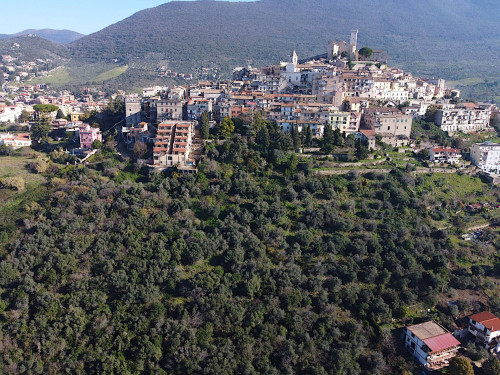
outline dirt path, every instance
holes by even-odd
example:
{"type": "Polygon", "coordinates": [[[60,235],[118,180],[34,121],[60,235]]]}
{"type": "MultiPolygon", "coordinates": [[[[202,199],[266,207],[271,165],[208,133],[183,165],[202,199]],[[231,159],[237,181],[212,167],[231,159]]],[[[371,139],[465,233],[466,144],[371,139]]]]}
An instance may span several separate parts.
{"type": "Polygon", "coordinates": [[[490,226],[490,224],[488,223],[486,224],[484,224],[471,227],[468,228],[467,231],[468,232],[476,231],[477,230],[486,228],[490,226]]]}

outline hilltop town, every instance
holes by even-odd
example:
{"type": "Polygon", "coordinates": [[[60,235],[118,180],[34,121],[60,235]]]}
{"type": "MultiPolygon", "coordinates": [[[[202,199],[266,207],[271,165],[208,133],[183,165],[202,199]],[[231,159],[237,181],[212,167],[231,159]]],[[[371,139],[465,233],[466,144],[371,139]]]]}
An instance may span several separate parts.
{"type": "MultiPolygon", "coordinates": [[[[33,105],[56,105],[59,111],[51,114],[51,129],[55,131],[74,130],[83,124],[82,120],[91,118],[98,123],[100,114],[109,106],[110,101],[120,100],[124,102],[125,119],[115,130],[121,129],[121,139],[130,151],[137,140],[151,145],[153,152],[150,161],[153,166],[195,169],[203,143],[199,129],[203,113],[213,132],[225,118],[249,118],[252,123],[257,118],[275,122],[284,133],[298,132],[304,139],[307,133],[316,139],[323,139],[326,127],[339,131],[344,139],[363,142],[369,150],[376,150],[380,144],[396,147],[411,146],[416,153],[426,146],[431,156],[429,160],[457,164],[459,150],[434,143],[422,144],[412,137],[413,121],[428,119],[449,135],[495,132],[491,125],[498,118],[496,105],[486,103],[474,103],[461,100],[459,90],[447,86],[445,80],[438,78],[422,78],[389,66],[387,53],[367,47],[359,49],[357,43],[358,31],[353,29],[349,41],[329,41],[323,54],[301,60],[293,50],[288,60],[275,65],[259,68],[235,67],[232,80],[207,81],[172,87],[159,86],[144,88],[141,95],[118,92],[110,97],[98,89],[85,87],[78,95],[68,91],[54,92],[46,84],[10,86],[6,82],[2,88],[9,89],[0,105],[0,122],[9,123],[28,121],[37,117],[33,105]],[[173,142],[176,134],[157,136],[167,128],[175,128],[176,124],[186,127],[185,138],[173,142]]],[[[489,172],[498,172],[498,166],[476,164],[479,168],[489,172]]],[[[11,64],[16,60],[9,56],[2,56],[4,63],[11,64]]],[[[12,138],[12,133],[3,138],[12,138]]]]}
{"type": "MultiPolygon", "coordinates": [[[[112,372],[187,373],[234,373],[395,374],[428,373],[462,365],[481,375],[495,366],[500,347],[500,299],[498,295],[498,252],[500,227],[500,144],[497,106],[468,100],[441,78],[422,78],[392,66],[387,52],[357,45],[358,31],[352,29],[349,41],[325,41],[325,53],[303,58],[294,51],[272,66],[234,68],[231,79],[193,81],[191,74],[184,85],[144,87],[141,93],[119,91],[109,95],[97,85],[85,87],[81,92],[57,91],[45,84],[4,84],[0,100],[0,213],[4,213],[0,241],[0,284],[3,288],[0,310],[7,336],[4,368],[16,374],[17,345],[29,348],[21,366],[34,368],[40,356],[63,358],[66,367],[78,373],[91,361],[97,374],[104,367],[112,372]],[[18,334],[20,327],[33,327],[39,336],[48,329],[47,340],[40,344],[37,335],[18,334]],[[88,353],[67,355],[67,347],[80,346],[80,339],[88,344],[88,353]],[[50,318],[60,330],[31,321],[50,318]],[[230,361],[217,356],[222,346],[230,361]],[[106,358],[99,357],[106,346],[106,358]]],[[[164,68],[162,75],[178,74],[164,68]]]]}

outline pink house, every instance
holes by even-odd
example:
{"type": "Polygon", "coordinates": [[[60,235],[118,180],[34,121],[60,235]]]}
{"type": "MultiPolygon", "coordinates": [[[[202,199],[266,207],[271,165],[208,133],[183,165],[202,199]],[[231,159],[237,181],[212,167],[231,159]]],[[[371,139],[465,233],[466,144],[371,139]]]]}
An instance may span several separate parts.
{"type": "Polygon", "coordinates": [[[83,124],[83,126],[79,127],[79,129],[80,147],[86,149],[91,149],[94,141],[98,140],[102,142],[102,135],[101,131],[97,128],[93,128],[89,125],[87,124],[83,124]]]}

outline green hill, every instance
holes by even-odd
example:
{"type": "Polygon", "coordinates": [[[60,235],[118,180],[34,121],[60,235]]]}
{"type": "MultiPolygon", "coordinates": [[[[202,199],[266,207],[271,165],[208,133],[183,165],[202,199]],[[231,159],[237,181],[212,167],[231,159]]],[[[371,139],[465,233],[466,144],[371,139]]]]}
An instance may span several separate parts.
{"type": "Polygon", "coordinates": [[[65,46],[58,44],[37,36],[21,36],[5,39],[0,39],[0,54],[7,54],[17,58],[23,61],[32,61],[38,59],[49,59],[61,62],[66,60],[70,57],[69,50],[65,46]]]}
{"type": "Polygon", "coordinates": [[[475,64],[498,61],[499,53],[494,47],[500,39],[496,16],[500,10],[500,4],[492,1],[467,1],[459,2],[430,0],[417,3],[409,1],[356,1],[340,0],[336,1],[314,0],[306,2],[285,0],[266,0],[258,2],[245,3],[220,2],[173,2],[139,12],[124,20],[70,44],[73,56],[100,59],[146,59],[153,53],[169,60],[174,67],[179,68],[187,66],[200,67],[216,63],[227,67],[244,63],[263,64],[285,59],[294,47],[301,56],[324,52],[329,39],[347,39],[352,28],[359,28],[360,44],[388,50],[391,62],[414,67],[427,74],[433,74],[437,67],[439,73],[446,72],[450,78],[460,78],[456,67],[462,67],[466,76],[475,64]]]}

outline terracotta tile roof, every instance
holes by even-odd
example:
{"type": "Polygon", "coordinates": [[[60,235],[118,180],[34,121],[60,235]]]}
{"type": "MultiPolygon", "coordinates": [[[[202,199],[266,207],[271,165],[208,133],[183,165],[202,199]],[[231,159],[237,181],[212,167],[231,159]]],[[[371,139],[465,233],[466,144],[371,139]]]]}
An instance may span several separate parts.
{"type": "Polygon", "coordinates": [[[376,134],[375,130],[367,129],[363,129],[359,131],[368,138],[371,137],[375,137],[376,134]]]}
{"type": "Polygon", "coordinates": [[[483,325],[492,332],[500,331],[500,318],[496,317],[496,316],[489,312],[481,312],[483,313],[476,314],[469,317],[471,319],[483,325]]]}
{"type": "Polygon", "coordinates": [[[489,312],[485,311],[480,313],[479,313],[469,316],[469,318],[476,321],[477,322],[481,323],[484,321],[485,321],[497,318],[494,314],[493,314],[489,312]]]}
{"type": "Polygon", "coordinates": [[[461,152],[457,149],[444,147],[437,146],[439,147],[432,148],[432,152],[433,151],[436,153],[446,152],[451,153],[459,153],[461,152]]]}

